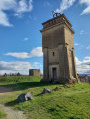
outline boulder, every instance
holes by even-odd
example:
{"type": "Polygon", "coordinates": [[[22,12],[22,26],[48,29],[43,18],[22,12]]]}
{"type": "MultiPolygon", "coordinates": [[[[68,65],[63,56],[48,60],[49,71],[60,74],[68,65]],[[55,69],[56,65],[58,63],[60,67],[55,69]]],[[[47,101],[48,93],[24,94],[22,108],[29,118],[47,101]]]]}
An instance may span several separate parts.
{"type": "Polygon", "coordinates": [[[70,85],[69,84],[65,84],[64,87],[68,87],[69,89],[70,85]]]}
{"type": "Polygon", "coordinates": [[[32,100],[33,98],[33,94],[32,96],[31,92],[27,92],[29,93],[23,93],[18,96],[18,101],[20,102],[29,101],[27,100],[32,100]]]}
{"type": "Polygon", "coordinates": [[[42,94],[49,93],[51,93],[51,90],[47,88],[44,88],[42,94]]]}
{"type": "Polygon", "coordinates": [[[56,91],[60,89],[62,89],[62,87],[56,87],[52,90],[56,91]]]}

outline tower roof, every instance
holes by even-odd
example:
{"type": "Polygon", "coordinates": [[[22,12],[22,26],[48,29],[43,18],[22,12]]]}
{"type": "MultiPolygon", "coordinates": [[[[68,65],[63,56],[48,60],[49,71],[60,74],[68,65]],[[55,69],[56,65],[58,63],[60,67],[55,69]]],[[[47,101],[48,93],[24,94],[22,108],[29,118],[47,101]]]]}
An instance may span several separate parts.
{"type": "Polygon", "coordinates": [[[71,30],[73,34],[75,33],[73,29],[72,30],[72,25],[65,15],[63,14],[58,15],[60,16],[53,17],[53,18],[46,21],[47,22],[42,23],[43,27],[43,29],[39,31],[42,32],[55,26],[56,25],[62,24],[62,23],[67,25],[67,27],[71,30]]]}
{"type": "Polygon", "coordinates": [[[65,15],[64,14],[60,14],[60,15],[51,19],[47,20],[47,21],[42,23],[43,26],[45,24],[58,18],[62,18],[61,17],[65,19],[68,24],[72,27],[72,25],[65,15]]]}

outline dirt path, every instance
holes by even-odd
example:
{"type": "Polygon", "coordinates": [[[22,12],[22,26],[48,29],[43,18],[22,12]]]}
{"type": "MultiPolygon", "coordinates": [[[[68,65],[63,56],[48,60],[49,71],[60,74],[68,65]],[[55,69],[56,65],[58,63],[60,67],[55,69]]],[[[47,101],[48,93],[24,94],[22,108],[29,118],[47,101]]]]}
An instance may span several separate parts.
{"type": "Polygon", "coordinates": [[[9,87],[0,86],[0,95],[12,92],[13,90],[13,88],[9,87]]]}
{"type": "MultiPolygon", "coordinates": [[[[26,119],[25,116],[22,111],[13,110],[11,107],[0,104],[0,106],[2,109],[3,110],[7,113],[7,115],[6,119],[26,119]]],[[[11,88],[4,87],[0,86],[0,95],[4,95],[13,91],[13,89],[11,88]]]]}
{"type": "Polygon", "coordinates": [[[7,113],[7,118],[5,119],[26,119],[22,111],[18,111],[14,110],[7,106],[5,106],[1,104],[0,103],[0,107],[7,113]]]}

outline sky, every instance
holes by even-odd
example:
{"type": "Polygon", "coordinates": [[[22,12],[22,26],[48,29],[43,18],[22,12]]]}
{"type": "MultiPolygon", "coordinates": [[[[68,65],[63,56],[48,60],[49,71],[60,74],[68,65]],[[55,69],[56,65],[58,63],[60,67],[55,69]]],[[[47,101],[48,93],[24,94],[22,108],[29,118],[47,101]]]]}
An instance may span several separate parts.
{"type": "Polygon", "coordinates": [[[73,26],[74,32],[75,30],[74,39],[75,55],[77,71],[80,74],[90,74],[90,0],[0,0],[0,75],[2,75],[5,73],[15,73],[19,72],[22,74],[29,74],[29,69],[33,68],[38,69],[40,69],[42,73],[43,71],[43,63],[42,42],[42,33],[41,35],[40,31],[42,28],[42,23],[52,18],[53,18],[52,11],[56,10],[57,12],[64,13],[73,26]]]}

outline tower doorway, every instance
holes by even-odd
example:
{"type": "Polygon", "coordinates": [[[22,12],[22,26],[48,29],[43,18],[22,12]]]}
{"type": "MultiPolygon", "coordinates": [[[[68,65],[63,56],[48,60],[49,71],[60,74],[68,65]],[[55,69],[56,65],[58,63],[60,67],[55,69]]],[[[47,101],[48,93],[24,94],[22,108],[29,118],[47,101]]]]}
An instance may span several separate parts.
{"type": "Polygon", "coordinates": [[[57,69],[56,68],[52,68],[52,73],[53,79],[56,79],[57,77],[57,69]]]}

